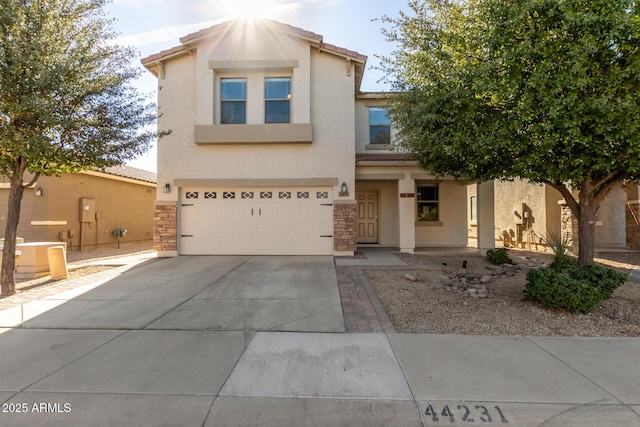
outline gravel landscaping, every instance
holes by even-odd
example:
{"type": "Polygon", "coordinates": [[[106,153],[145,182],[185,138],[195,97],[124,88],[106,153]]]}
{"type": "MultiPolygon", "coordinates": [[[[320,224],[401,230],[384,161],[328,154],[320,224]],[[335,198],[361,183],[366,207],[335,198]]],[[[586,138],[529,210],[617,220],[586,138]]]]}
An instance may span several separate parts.
{"type": "MultiPolygon", "coordinates": [[[[546,309],[533,302],[523,301],[523,291],[528,269],[547,266],[554,259],[550,254],[522,251],[510,251],[516,265],[494,266],[479,255],[416,255],[411,268],[367,268],[365,273],[397,331],[401,333],[423,333],[544,336],[640,336],[640,284],[629,281],[616,290],[612,298],[604,301],[590,314],[575,314],[560,310],[546,309]],[[466,268],[462,267],[466,260],[466,268]]],[[[627,273],[640,264],[640,253],[608,253],[599,255],[598,262],[627,273]]]]}

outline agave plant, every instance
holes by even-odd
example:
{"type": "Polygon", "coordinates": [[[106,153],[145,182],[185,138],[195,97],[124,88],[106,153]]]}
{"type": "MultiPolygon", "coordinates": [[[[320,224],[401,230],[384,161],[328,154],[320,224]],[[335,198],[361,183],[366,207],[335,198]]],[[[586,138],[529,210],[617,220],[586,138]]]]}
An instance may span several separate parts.
{"type": "Polygon", "coordinates": [[[547,248],[551,249],[555,256],[555,259],[553,264],[559,266],[567,263],[573,261],[569,254],[569,249],[571,248],[573,240],[569,236],[557,234],[553,232],[549,232],[547,237],[542,237],[543,242],[547,248]]]}

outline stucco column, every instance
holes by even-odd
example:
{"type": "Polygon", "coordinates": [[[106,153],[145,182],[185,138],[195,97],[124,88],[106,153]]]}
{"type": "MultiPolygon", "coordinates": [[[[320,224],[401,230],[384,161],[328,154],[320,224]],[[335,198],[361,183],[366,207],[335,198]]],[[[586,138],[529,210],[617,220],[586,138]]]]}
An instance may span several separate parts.
{"type": "Polygon", "coordinates": [[[405,174],[405,178],[398,181],[398,189],[399,199],[398,203],[399,215],[399,236],[400,252],[409,253],[414,253],[415,247],[415,224],[416,220],[415,189],[415,180],[411,178],[409,174],[405,174]]]}
{"type": "Polygon", "coordinates": [[[483,255],[490,249],[495,248],[495,223],[494,200],[494,181],[477,184],[477,204],[478,208],[477,217],[477,234],[478,248],[483,255]]]}

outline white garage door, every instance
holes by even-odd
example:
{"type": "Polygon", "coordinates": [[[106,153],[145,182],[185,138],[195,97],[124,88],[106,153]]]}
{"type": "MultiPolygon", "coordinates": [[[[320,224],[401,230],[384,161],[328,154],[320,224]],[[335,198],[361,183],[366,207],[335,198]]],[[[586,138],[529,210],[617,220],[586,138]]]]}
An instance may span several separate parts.
{"type": "Polygon", "coordinates": [[[331,188],[327,187],[299,188],[198,188],[182,188],[181,197],[179,241],[180,253],[186,255],[244,254],[258,255],[330,255],[333,251],[333,216],[331,188]]]}

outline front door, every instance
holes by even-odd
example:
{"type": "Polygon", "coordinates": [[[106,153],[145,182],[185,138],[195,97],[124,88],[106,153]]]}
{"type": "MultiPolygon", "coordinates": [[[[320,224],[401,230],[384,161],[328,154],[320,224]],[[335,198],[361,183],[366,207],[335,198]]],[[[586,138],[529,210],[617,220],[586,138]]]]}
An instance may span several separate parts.
{"type": "Polygon", "coordinates": [[[378,243],[378,192],[374,191],[363,191],[359,192],[356,192],[356,196],[358,204],[358,243],[378,243]]]}

